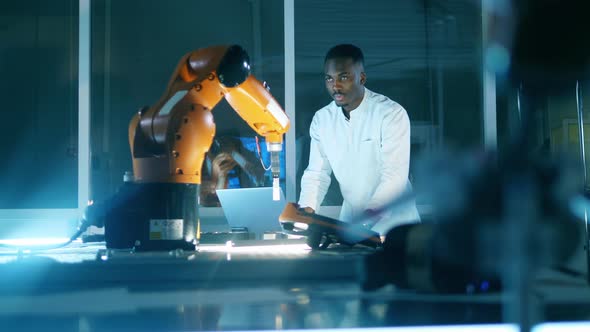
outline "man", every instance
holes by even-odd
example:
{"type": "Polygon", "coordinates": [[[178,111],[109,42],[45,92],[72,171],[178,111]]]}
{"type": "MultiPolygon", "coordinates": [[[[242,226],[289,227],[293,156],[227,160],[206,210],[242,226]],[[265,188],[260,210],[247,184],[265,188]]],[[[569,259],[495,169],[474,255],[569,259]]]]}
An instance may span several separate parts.
{"type": "Polygon", "coordinates": [[[374,213],[395,199],[411,193],[412,189],[408,179],[410,154],[410,124],[408,116],[403,107],[386,97],[365,88],[366,76],[364,69],[364,58],[361,50],[354,45],[344,44],[331,48],[326,55],[324,63],[325,82],[328,92],[334,101],[315,113],[311,124],[310,133],[311,138],[309,164],[302,177],[300,198],[298,204],[308,212],[315,212],[321,204],[330,184],[332,171],[339,184],[344,200],[339,219],[343,221],[367,223],[376,231],[383,235],[394,226],[403,223],[420,221],[413,199],[404,199],[404,203],[382,213],[374,213]]]}

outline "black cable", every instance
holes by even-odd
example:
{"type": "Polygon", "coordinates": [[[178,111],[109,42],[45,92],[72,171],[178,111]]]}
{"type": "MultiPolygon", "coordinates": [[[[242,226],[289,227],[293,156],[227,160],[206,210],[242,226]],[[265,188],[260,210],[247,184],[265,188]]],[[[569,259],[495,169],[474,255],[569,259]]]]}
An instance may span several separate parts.
{"type": "Polygon", "coordinates": [[[20,251],[39,251],[44,250],[57,249],[62,248],[70,244],[74,241],[85,231],[86,231],[91,224],[85,220],[79,227],[75,234],[70,237],[68,241],[62,243],[49,245],[40,245],[22,246],[6,244],[0,243],[0,248],[4,248],[13,249],[20,251]]]}

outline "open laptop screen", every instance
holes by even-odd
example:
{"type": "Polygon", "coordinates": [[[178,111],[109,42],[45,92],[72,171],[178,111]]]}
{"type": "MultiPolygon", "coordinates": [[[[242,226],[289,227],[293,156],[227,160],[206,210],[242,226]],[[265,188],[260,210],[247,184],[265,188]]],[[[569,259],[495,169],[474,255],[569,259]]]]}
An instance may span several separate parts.
{"type": "Polygon", "coordinates": [[[233,228],[246,227],[248,231],[255,234],[257,239],[262,239],[264,232],[281,232],[282,228],[278,219],[286,204],[282,189],[279,201],[274,201],[272,195],[272,187],[258,187],[254,188],[217,189],[217,194],[229,226],[233,228]]]}

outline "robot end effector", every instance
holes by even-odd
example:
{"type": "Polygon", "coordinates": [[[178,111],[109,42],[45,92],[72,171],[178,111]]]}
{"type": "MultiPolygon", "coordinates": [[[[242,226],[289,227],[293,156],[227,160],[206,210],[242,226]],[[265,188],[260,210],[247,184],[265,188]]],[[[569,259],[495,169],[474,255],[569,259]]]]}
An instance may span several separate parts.
{"type": "Polygon", "coordinates": [[[215,46],[196,50],[182,57],[173,74],[163,95],[156,104],[137,113],[131,121],[129,128],[129,139],[133,161],[133,168],[136,182],[145,183],[159,182],[201,184],[201,169],[205,155],[212,143],[216,131],[211,111],[224,97],[242,119],[258,134],[266,138],[267,149],[271,154],[273,180],[277,185],[280,170],[279,153],[282,149],[283,135],[288,130],[290,122],[286,114],[264,85],[250,73],[249,57],[242,47],[235,45],[230,46],[215,46]]]}

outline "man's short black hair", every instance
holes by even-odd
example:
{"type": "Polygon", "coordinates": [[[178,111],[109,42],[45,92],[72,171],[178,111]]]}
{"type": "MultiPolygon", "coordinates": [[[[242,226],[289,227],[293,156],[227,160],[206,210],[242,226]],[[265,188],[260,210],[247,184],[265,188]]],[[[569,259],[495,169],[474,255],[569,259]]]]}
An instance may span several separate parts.
{"type": "Polygon", "coordinates": [[[351,58],[355,64],[359,63],[364,66],[364,58],[362,50],[358,47],[354,45],[350,44],[340,44],[333,47],[327,52],[324,63],[331,59],[342,58],[351,58]]]}

